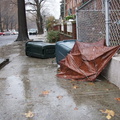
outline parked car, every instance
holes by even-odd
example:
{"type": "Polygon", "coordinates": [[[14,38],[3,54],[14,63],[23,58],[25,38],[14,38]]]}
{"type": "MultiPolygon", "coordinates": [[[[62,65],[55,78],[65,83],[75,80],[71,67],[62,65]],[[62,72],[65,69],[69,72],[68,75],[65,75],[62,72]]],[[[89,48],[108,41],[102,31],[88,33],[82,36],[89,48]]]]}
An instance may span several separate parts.
{"type": "Polygon", "coordinates": [[[28,33],[30,34],[28,35],[37,35],[37,29],[30,29],[28,33]]]}
{"type": "Polygon", "coordinates": [[[0,36],[5,34],[4,33],[4,32],[0,32],[0,36]]]}
{"type": "Polygon", "coordinates": [[[11,35],[11,31],[10,30],[8,31],[4,31],[4,35],[11,35]]]}
{"type": "Polygon", "coordinates": [[[18,35],[18,31],[14,30],[12,30],[11,33],[13,35],[18,35]]]}

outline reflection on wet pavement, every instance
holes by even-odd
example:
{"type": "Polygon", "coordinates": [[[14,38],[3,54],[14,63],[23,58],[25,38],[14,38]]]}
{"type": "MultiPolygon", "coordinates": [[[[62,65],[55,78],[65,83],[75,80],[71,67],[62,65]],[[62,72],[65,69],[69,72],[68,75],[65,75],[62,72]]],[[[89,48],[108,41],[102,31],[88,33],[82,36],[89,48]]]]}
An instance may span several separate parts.
{"type": "Polygon", "coordinates": [[[55,58],[49,59],[40,59],[24,56],[24,44],[19,44],[15,43],[8,46],[11,51],[7,53],[5,52],[5,48],[2,48],[4,57],[9,57],[10,63],[6,66],[0,71],[0,107],[0,119],[3,120],[60,120],[106,120],[106,114],[101,113],[100,110],[104,110],[109,109],[115,111],[115,116],[110,120],[120,120],[120,114],[119,101],[114,99],[120,97],[120,90],[115,86],[107,81],[103,78],[97,78],[101,80],[93,83],[91,82],[85,82],[70,80],[61,79],[56,77],[57,69],[57,65],[53,63],[55,63],[55,58]],[[35,115],[31,118],[28,118],[24,115],[30,111],[35,115]],[[43,91],[48,91],[48,94],[43,94],[43,91]]]}

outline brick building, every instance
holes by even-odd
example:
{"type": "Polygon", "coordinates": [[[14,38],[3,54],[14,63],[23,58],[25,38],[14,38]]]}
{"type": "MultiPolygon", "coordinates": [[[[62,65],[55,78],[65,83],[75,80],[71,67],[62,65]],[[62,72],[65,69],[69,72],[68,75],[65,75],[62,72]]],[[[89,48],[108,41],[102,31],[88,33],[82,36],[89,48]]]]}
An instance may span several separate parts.
{"type": "Polygon", "coordinates": [[[64,1],[65,3],[65,16],[70,15],[75,15],[75,11],[76,7],[80,7],[80,6],[90,0],[66,0],[64,1]]]}

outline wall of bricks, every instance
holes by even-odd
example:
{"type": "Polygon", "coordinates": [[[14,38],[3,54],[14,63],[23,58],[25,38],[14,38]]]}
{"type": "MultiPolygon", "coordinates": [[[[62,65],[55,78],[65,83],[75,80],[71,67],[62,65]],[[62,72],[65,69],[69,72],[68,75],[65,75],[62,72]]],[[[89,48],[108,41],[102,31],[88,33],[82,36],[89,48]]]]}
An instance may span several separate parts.
{"type": "Polygon", "coordinates": [[[72,22],[72,32],[67,32],[67,24],[66,23],[63,25],[64,29],[64,31],[61,30],[61,25],[60,24],[58,25],[54,25],[53,28],[54,31],[60,31],[60,41],[63,40],[72,39],[76,39],[76,23],[74,22],[72,22]]]}

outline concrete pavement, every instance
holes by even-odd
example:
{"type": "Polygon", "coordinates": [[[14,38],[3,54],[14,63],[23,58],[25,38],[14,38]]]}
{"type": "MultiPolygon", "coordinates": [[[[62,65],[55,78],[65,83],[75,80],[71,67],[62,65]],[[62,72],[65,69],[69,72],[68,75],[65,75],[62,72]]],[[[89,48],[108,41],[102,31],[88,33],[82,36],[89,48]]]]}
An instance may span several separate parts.
{"type": "Polygon", "coordinates": [[[47,33],[44,34],[40,35],[29,35],[29,38],[35,41],[39,41],[39,40],[43,41],[47,41],[47,37],[46,39],[47,35],[46,36],[47,33]]]}
{"type": "MultiPolygon", "coordinates": [[[[56,77],[57,72],[57,66],[55,58],[45,59],[41,59],[29,57],[25,56],[25,42],[14,42],[13,44],[2,47],[0,47],[0,58],[9,58],[9,63],[5,67],[0,70],[0,120],[106,120],[109,118],[112,120],[120,120],[120,92],[119,88],[114,85],[110,83],[101,76],[100,75],[96,82],[78,82],[73,80],[69,80],[61,79],[56,77]],[[113,110],[111,111],[108,110],[113,110]]],[[[42,39],[46,39],[43,36],[42,39]]]]}
{"type": "Polygon", "coordinates": [[[8,62],[9,64],[9,59],[6,59],[0,58],[0,69],[6,65],[8,62]]]}

